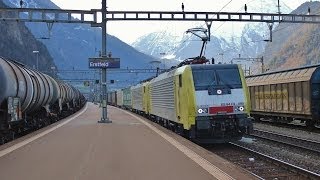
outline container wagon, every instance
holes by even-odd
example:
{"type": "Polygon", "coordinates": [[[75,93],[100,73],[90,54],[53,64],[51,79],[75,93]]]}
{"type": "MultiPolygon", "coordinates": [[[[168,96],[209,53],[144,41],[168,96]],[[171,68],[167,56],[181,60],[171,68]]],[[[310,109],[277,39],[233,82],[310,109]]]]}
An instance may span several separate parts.
{"type": "Polygon", "coordinates": [[[308,126],[319,125],[320,115],[320,66],[318,65],[273,72],[257,75],[247,77],[246,80],[249,88],[251,100],[251,114],[256,120],[260,120],[261,118],[276,122],[290,123],[295,120],[299,120],[306,123],[308,126]]]}

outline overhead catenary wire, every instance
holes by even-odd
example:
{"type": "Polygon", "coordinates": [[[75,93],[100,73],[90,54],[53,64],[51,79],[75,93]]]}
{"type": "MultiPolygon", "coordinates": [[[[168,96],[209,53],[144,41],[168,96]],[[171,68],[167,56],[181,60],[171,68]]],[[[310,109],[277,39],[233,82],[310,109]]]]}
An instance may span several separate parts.
{"type": "MultiPolygon", "coordinates": [[[[187,42],[188,40],[189,42],[192,36],[188,36],[185,40],[182,40],[184,41],[180,43],[180,46],[187,42]]],[[[231,0],[223,6],[218,12],[220,12],[230,4],[233,0],[231,0]]],[[[179,46],[178,46],[173,49],[169,51],[172,53],[176,52],[176,51],[179,46]]],[[[204,28],[207,28],[205,26],[207,25],[205,24],[204,24],[199,27],[204,28]]]]}
{"type": "MultiPolygon", "coordinates": [[[[274,30],[273,33],[276,33],[289,27],[295,25],[299,25],[297,24],[291,24],[287,26],[279,29],[274,30]]],[[[247,41],[246,43],[248,44],[252,42],[260,42],[265,40],[253,40],[251,41],[247,41]]],[[[214,30],[215,32],[221,28],[226,22],[224,22],[224,23],[219,26],[219,27],[214,30]]],[[[319,15],[319,13],[312,13],[315,15],[319,15]]],[[[284,3],[283,4],[287,7],[289,6],[284,3]]],[[[239,39],[242,37],[232,37],[235,38],[239,38],[239,39]]],[[[243,8],[241,8],[236,12],[238,12],[243,8]]],[[[254,1],[255,0],[253,0],[248,3],[250,3],[254,1]]]]}
{"type": "MultiPolygon", "coordinates": [[[[183,42],[179,44],[181,45],[185,43],[191,39],[192,37],[190,36],[188,37],[186,37],[180,41],[182,41],[183,42]]],[[[257,42],[264,41],[262,40],[252,40],[250,41],[246,42],[248,43],[257,42]]],[[[224,8],[228,6],[227,5],[231,3],[233,1],[231,0],[229,1],[228,2],[228,3],[224,5],[222,9],[220,11],[224,8]]],[[[182,46],[175,46],[175,47],[170,50],[170,51],[174,51],[178,48],[182,46]]],[[[219,27],[214,30],[215,31],[219,30],[223,25],[224,23],[223,24],[219,26],[219,27]]],[[[250,3],[256,0],[252,0],[248,3],[250,3]]],[[[237,12],[239,12],[239,10],[240,10],[244,7],[240,8],[237,12]]],[[[279,29],[275,31],[275,32],[279,31],[279,29]]],[[[202,26],[203,28],[203,25],[202,26]]]]}
{"type": "MultiPolygon", "coordinates": [[[[214,30],[215,32],[221,28],[226,22],[223,22],[219,27],[214,30]]],[[[257,1],[255,0],[251,0],[249,3],[247,0],[246,4],[249,4],[253,2],[253,1],[257,1]]],[[[287,8],[291,8],[284,2],[281,3],[286,6],[287,8]]],[[[238,11],[235,12],[238,12],[244,8],[242,6],[241,9],[240,7],[238,11]]],[[[278,30],[280,29],[277,30],[272,32],[274,33],[281,30],[282,29],[278,30]]],[[[289,24],[291,25],[287,25],[289,26],[293,26],[295,24],[289,24]]],[[[316,13],[313,15],[318,15],[320,14],[316,14],[316,13]]],[[[281,28],[284,29],[288,27],[283,27],[285,28],[281,28]]],[[[262,5],[262,0],[261,3],[262,5]]]]}
{"type": "MultiPolygon", "coordinates": [[[[227,21],[224,22],[218,27],[214,30],[215,32],[221,28],[226,22],[227,21]]],[[[248,1],[245,3],[246,5],[252,3],[253,1],[257,1],[255,0],[251,0],[249,3],[248,1]]],[[[243,10],[243,7],[239,8],[236,12],[240,12],[238,11],[243,10]]]]}
{"type": "MultiPolygon", "coordinates": [[[[272,32],[275,33],[277,32],[285,29],[295,25],[300,25],[303,23],[298,23],[294,24],[289,24],[285,27],[283,27],[279,29],[276,29],[272,32]]],[[[316,12],[318,13],[312,13],[312,15],[320,15],[320,12],[316,12]]],[[[283,3],[286,7],[290,7],[287,5],[286,5],[283,1],[283,3]]],[[[306,13],[308,13],[308,10],[310,9],[306,9],[306,13]]]]}

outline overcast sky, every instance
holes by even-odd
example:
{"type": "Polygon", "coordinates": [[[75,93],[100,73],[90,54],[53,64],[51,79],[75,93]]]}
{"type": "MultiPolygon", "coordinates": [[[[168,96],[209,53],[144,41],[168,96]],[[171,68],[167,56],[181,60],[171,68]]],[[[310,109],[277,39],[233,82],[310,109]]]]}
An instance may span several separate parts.
{"type": "MultiPolygon", "coordinates": [[[[258,3],[262,1],[273,1],[277,2],[277,0],[107,0],[108,10],[145,10],[153,11],[157,10],[164,11],[180,11],[182,1],[185,5],[185,11],[220,11],[223,7],[223,11],[235,12],[242,8],[246,3],[249,6],[254,3],[258,3]]],[[[107,29],[108,33],[116,36],[122,40],[128,43],[132,43],[135,39],[149,32],[153,32],[163,28],[167,26],[173,26],[169,29],[178,30],[192,28],[185,22],[166,22],[162,23],[156,22],[132,22],[118,21],[116,22],[109,22],[107,29]]],[[[101,9],[101,0],[50,0],[61,8],[66,9],[101,9]]],[[[292,9],[296,8],[307,0],[279,0],[283,3],[292,9]]],[[[213,23],[213,28],[215,25],[213,23]]]]}

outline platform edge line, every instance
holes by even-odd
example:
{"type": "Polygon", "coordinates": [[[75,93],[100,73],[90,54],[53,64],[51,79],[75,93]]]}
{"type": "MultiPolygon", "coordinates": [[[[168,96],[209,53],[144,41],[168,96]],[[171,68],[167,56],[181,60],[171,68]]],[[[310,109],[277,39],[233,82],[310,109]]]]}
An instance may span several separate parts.
{"type": "Polygon", "coordinates": [[[143,120],[139,117],[133,114],[121,109],[118,109],[134,117],[142,123],[158,134],[172,145],[182,152],[188,157],[200,166],[210,174],[216,178],[219,179],[224,180],[228,179],[233,180],[235,179],[229,175],[216,166],[211,163],[207,160],[196,153],[187,147],[177,141],[173,138],[167,135],[166,134],[149,123],[143,120]]]}
{"type": "Polygon", "coordinates": [[[81,115],[86,111],[88,107],[88,103],[86,103],[86,105],[84,109],[83,109],[72,117],[64,122],[57,125],[53,127],[27,139],[23,141],[13,145],[5,149],[0,151],[0,158],[22,147],[42,137],[59,128],[73,120],[81,115]]]}

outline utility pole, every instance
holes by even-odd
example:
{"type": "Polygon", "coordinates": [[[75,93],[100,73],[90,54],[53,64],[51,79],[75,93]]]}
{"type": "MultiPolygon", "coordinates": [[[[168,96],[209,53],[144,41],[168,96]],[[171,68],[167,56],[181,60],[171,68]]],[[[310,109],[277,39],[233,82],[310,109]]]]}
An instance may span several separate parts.
{"type": "Polygon", "coordinates": [[[278,7],[277,5],[278,9],[278,14],[281,14],[280,7],[280,0],[278,0],[278,7]]]}
{"type": "MultiPolygon", "coordinates": [[[[106,81],[107,77],[106,69],[108,68],[102,68],[102,78],[101,76],[102,83],[101,81],[102,89],[102,100],[101,98],[102,106],[102,116],[100,121],[97,122],[102,123],[111,123],[111,122],[107,116],[107,83],[106,81]]],[[[106,21],[107,5],[107,0],[102,0],[102,10],[101,8],[102,16],[102,44],[101,57],[106,57],[106,35],[106,27],[107,19],[106,21]]]]}
{"type": "Polygon", "coordinates": [[[262,55],[261,59],[260,63],[261,61],[261,69],[262,67],[261,72],[264,73],[265,72],[264,61],[264,57],[262,55]]]}
{"type": "Polygon", "coordinates": [[[39,61],[38,63],[39,59],[39,51],[38,50],[34,50],[33,53],[36,54],[36,70],[39,70],[39,61]]]}
{"type": "Polygon", "coordinates": [[[257,62],[261,63],[261,73],[264,73],[265,71],[264,63],[264,59],[263,55],[260,59],[260,57],[256,58],[240,58],[240,56],[239,54],[239,58],[233,58],[231,61],[232,65],[233,63],[233,62],[237,60],[242,61],[248,61],[257,62]]]}

